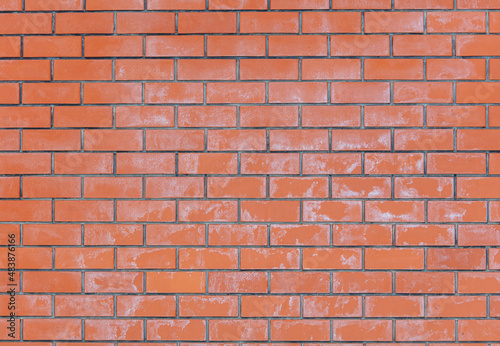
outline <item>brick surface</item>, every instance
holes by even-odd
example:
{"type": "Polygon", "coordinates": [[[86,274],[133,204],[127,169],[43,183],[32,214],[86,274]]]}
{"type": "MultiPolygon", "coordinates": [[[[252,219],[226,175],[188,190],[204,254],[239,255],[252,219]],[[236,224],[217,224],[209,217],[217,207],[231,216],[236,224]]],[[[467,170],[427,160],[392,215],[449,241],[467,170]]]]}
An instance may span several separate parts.
{"type": "Polygon", "coordinates": [[[0,288],[0,342],[33,346],[142,346],[150,343],[165,346],[302,346],[447,345],[500,346],[500,11],[499,0],[1,0],[0,5],[0,288]]]}

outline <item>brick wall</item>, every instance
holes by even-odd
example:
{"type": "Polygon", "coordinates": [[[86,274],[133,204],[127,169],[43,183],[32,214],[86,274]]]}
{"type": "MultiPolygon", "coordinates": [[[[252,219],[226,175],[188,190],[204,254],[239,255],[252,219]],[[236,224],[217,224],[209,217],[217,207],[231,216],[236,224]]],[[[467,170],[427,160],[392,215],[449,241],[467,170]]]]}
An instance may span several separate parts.
{"type": "Polygon", "coordinates": [[[0,339],[30,346],[134,345],[149,343],[185,346],[210,342],[249,346],[261,343],[413,343],[418,346],[472,342],[485,346],[500,342],[500,35],[500,0],[0,0],[0,284],[0,339]]]}

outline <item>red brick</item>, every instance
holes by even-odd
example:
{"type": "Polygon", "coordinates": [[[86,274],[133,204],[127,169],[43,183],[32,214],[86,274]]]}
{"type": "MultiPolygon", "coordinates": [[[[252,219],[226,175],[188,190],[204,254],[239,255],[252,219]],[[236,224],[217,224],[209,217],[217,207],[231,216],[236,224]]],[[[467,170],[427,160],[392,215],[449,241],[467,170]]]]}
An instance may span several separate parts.
{"type": "Polygon", "coordinates": [[[54,158],[54,170],[55,174],[110,174],[113,170],[113,154],[102,153],[55,153],[54,158]]]}
{"type": "Polygon", "coordinates": [[[299,33],[299,13],[295,12],[274,12],[270,13],[262,12],[242,12],[240,15],[240,33],[299,33]]]}
{"type": "Polygon", "coordinates": [[[86,293],[135,293],[142,292],[143,288],[143,273],[139,272],[103,272],[94,271],[85,273],[85,278],[84,285],[86,293]]]}
{"type": "Polygon", "coordinates": [[[299,61],[296,59],[274,59],[270,60],[256,59],[244,59],[239,61],[240,67],[239,71],[241,80],[264,80],[281,79],[298,80],[299,74],[299,61]]]}
{"type": "Polygon", "coordinates": [[[102,320],[94,320],[90,319],[85,321],[85,340],[108,340],[112,341],[119,340],[142,340],[144,332],[144,322],[141,320],[118,320],[114,319],[102,320]]]}
{"type": "Polygon", "coordinates": [[[206,322],[202,320],[170,319],[172,320],[147,320],[147,340],[169,340],[173,339],[178,340],[206,340],[206,322]]]}
{"type": "Polygon", "coordinates": [[[404,321],[396,321],[396,341],[454,341],[455,337],[455,322],[451,320],[408,320],[404,321]]]}
{"type": "Polygon", "coordinates": [[[2,60],[0,63],[0,80],[5,81],[27,80],[42,81],[46,81],[50,80],[50,61],[20,60],[2,60]]]}
{"type": "Polygon", "coordinates": [[[300,218],[300,201],[241,201],[241,220],[245,222],[298,222],[300,218]]]}
{"type": "Polygon", "coordinates": [[[391,149],[391,134],[389,130],[375,130],[331,130],[332,142],[332,149],[340,151],[353,151],[357,150],[364,151],[370,151],[374,150],[381,151],[391,149]]]}
{"type": "Polygon", "coordinates": [[[205,44],[203,36],[146,36],[146,51],[145,53],[147,57],[158,57],[192,56],[203,56],[204,52],[205,44]]]}
{"type": "Polygon", "coordinates": [[[266,273],[260,272],[244,271],[246,272],[230,272],[218,271],[218,272],[209,272],[209,281],[208,292],[213,293],[267,293],[268,281],[266,273]]]}
{"type": "Polygon", "coordinates": [[[326,272],[311,272],[289,271],[284,272],[275,272],[271,273],[271,293],[328,293],[330,290],[330,275],[326,272]]]}
{"type": "Polygon", "coordinates": [[[331,35],[330,38],[331,52],[331,56],[389,56],[390,48],[389,35],[331,35]]]}
{"type": "Polygon", "coordinates": [[[427,31],[430,33],[464,32],[469,33],[479,32],[486,33],[486,13],[482,12],[465,12],[461,13],[443,12],[432,12],[427,15],[427,31]]]}
{"type": "Polygon", "coordinates": [[[55,34],[80,34],[84,33],[89,34],[112,34],[114,30],[114,17],[112,13],[55,13],[55,34]]]}
{"type": "Polygon", "coordinates": [[[390,103],[390,88],[389,83],[381,82],[331,82],[331,103],[390,103]]]}
{"type": "Polygon", "coordinates": [[[111,11],[124,10],[144,10],[144,1],[140,0],[88,0],[86,3],[86,11],[106,11],[113,10],[111,11]]]}
{"type": "Polygon", "coordinates": [[[271,339],[278,341],[328,341],[330,338],[330,323],[326,320],[303,320],[299,321],[289,320],[271,320],[271,339]]]}
{"type": "Polygon", "coordinates": [[[83,222],[96,221],[113,221],[113,201],[93,201],[89,200],[71,201],[55,201],[55,221],[79,221],[83,222]]]}
{"type": "Polygon", "coordinates": [[[267,9],[267,4],[268,0],[209,0],[209,10],[229,10],[233,9],[250,10],[260,10],[267,9]]]}
{"type": "Polygon", "coordinates": [[[63,81],[68,80],[72,81],[85,80],[112,80],[112,61],[96,60],[54,60],[54,80],[58,80],[63,81]]]}
{"type": "Polygon", "coordinates": [[[203,83],[186,82],[188,83],[145,83],[144,87],[145,103],[151,103],[203,103],[203,83]]]}
{"type": "Polygon", "coordinates": [[[427,109],[427,118],[426,116],[427,125],[433,127],[484,127],[486,124],[486,106],[428,106],[427,109]]]}
{"type": "Polygon", "coordinates": [[[429,210],[428,221],[433,222],[439,221],[440,222],[485,222],[487,217],[486,212],[486,202],[478,201],[473,201],[469,202],[465,201],[429,201],[428,206],[429,210]]]}
{"type": "Polygon", "coordinates": [[[304,317],[321,317],[325,318],[338,317],[361,317],[362,313],[362,301],[361,297],[349,296],[304,296],[304,317]]]}
{"type": "Polygon", "coordinates": [[[116,22],[116,33],[121,34],[148,33],[146,34],[167,33],[175,33],[175,13],[153,13],[131,12],[124,12],[122,13],[117,13],[116,22]]]}
{"type": "Polygon", "coordinates": [[[424,297],[412,296],[369,296],[365,298],[366,317],[403,317],[407,318],[412,317],[424,317],[424,297]]]}
{"type": "Polygon", "coordinates": [[[117,301],[116,306],[117,312],[117,316],[122,317],[167,317],[175,316],[175,304],[176,300],[175,297],[167,296],[117,296],[117,301]]]}
{"type": "Polygon", "coordinates": [[[267,0],[271,2],[271,10],[290,9],[312,9],[317,10],[324,9],[328,9],[329,5],[328,0],[267,0]]]}
{"type": "Polygon", "coordinates": [[[206,34],[215,33],[236,33],[237,29],[237,19],[236,13],[226,12],[214,12],[210,13],[194,12],[182,12],[178,14],[178,33],[184,34],[187,33],[202,33],[206,34]]]}
{"type": "Polygon", "coordinates": [[[4,35],[27,34],[52,34],[52,13],[0,13],[0,34],[4,35]]]}
{"type": "Polygon", "coordinates": [[[292,296],[257,296],[254,295],[250,296],[241,296],[241,313],[242,317],[300,317],[300,298],[292,296]]]}
{"type": "Polygon", "coordinates": [[[23,340],[80,340],[82,337],[82,321],[77,319],[50,319],[46,318],[44,319],[24,319],[23,324],[23,340]]]}
{"type": "Polygon", "coordinates": [[[83,127],[112,127],[113,119],[113,109],[109,106],[56,106],[54,109],[54,127],[74,127],[78,128],[83,127]]]}
{"type": "Polygon", "coordinates": [[[269,37],[269,56],[327,56],[327,36],[319,35],[309,35],[305,36],[295,35],[278,35],[269,37]]]}
{"type": "Polygon", "coordinates": [[[134,221],[157,222],[166,222],[175,220],[175,202],[171,201],[166,201],[159,200],[155,201],[117,201],[117,221],[134,221]]]}
{"type": "Polygon", "coordinates": [[[326,103],[328,98],[328,87],[327,83],[315,82],[303,82],[299,83],[293,82],[273,82],[269,84],[269,103],[326,103]]]}
{"type": "Polygon", "coordinates": [[[24,38],[23,45],[23,57],[80,57],[82,54],[82,38],[73,36],[61,37],[42,37],[30,36],[24,38]]]}
{"type": "Polygon", "coordinates": [[[419,12],[365,12],[364,17],[365,21],[364,28],[365,33],[422,33],[424,27],[423,14],[419,12]]]}
{"type": "Polygon", "coordinates": [[[298,106],[280,106],[275,105],[271,106],[240,106],[240,127],[279,127],[298,126],[298,115],[299,111],[298,106]]]}
{"type": "Polygon", "coordinates": [[[148,272],[146,278],[146,292],[151,293],[205,293],[205,272],[164,272],[148,272]]]}
{"type": "Polygon", "coordinates": [[[361,13],[353,12],[304,12],[302,15],[302,33],[361,33],[361,13]]]}
{"type": "Polygon", "coordinates": [[[423,60],[419,59],[366,59],[364,66],[364,77],[367,79],[374,79],[378,80],[395,79],[414,80],[423,79],[423,66],[424,68],[423,60]]]}
{"type": "Polygon", "coordinates": [[[454,273],[446,272],[442,273],[436,272],[398,272],[396,275],[396,293],[414,294],[417,293],[455,293],[454,273]]]}
{"type": "Polygon", "coordinates": [[[175,269],[176,263],[176,253],[175,249],[163,248],[154,249],[128,248],[120,248],[117,252],[116,260],[118,269],[175,269]]]}
{"type": "Polygon", "coordinates": [[[202,10],[206,9],[206,0],[174,0],[176,1],[168,0],[147,0],[147,6],[148,10],[202,10]]]}
{"type": "Polygon", "coordinates": [[[209,225],[208,240],[209,245],[243,245],[250,246],[267,245],[267,227],[264,225],[229,225],[222,224],[218,225],[209,225]]]}
{"type": "MultiPolygon", "coordinates": [[[[225,35],[223,36],[208,36],[207,41],[207,56],[219,56],[223,57],[228,56],[246,56],[250,57],[261,56],[266,56],[266,37],[257,35],[247,36],[236,36],[225,35]]],[[[204,55],[202,50],[200,55],[204,55]]]]}
{"type": "Polygon", "coordinates": [[[361,321],[357,320],[337,320],[333,322],[333,333],[335,341],[351,341],[364,340],[387,341],[392,340],[392,321],[388,320],[365,320],[361,321]]]}
{"type": "Polygon", "coordinates": [[[58,151],[81,150],[81,132],[77,130],[25,130],[23,133],[23,150],[30,151],[47,151],[49,150],[58,151]]]}
{"type": "Polygon", "coordinates": [[[353,221],[358,222],[362,220],[361,203],[357,201],[305,201],[303,204],[303,215],[304,221],[339,221],[343,222],[348,221],[353,221]]]}
{"type": "Polygon", "coordinates": [[[206,92],[207,103],[261,103],[265,102],[265,83],[249,82],[244,83],[207,83],[206,92]]]}
{"type": "Polygon", "coordinates": [[[264,177],[209,177],[208,180],[207,197],[212,198],[266,198],[266,181],[264,177]]]}
{"type": "Polygon", "coordinates": [[[268,323],[264,320],[254,320],[246,319],[244,320],[212,320],[209,324],[209,336],[210,340],[241,340],[264,341],[268,339],[268,323]]]}
{"type": "Polygon", "coordinates": [[[427,78],[431,80],[467,79],[486,79],[486,67],[485,60],[479,59],[427,59],[427,78]]]}
{"type": "Polygon", "coordinates": [[[393,52],[394,56],[452,56],[452,37],[447,35],[395,35],[393,38],[393,52]]]}
{"type": "Polygon", "coordinates": [[[143,38],[139,36],[86,36],[84,40],[85,49],[84,53],[85,57],[111,57],[115,56],[122,57],[128,57],[126,56],[135,57],[142,56],[143,52],[143,38]]]}
{"type": "Polygon", "coordinates": [[[343,225],[333,225],[333,245],[341,246],[380,245],[392,245],[392,232],[390,227],[386,225],[353,225],[345,224],[343,225]]]}
{"type": "Polygon", "coordinates": [[[41,177],[27,176],[23,178],[23,198],[81,198],[81,178],[77,177],[41,177]]]}
{"type": "MultiPolygon", "coordinates": [[[[238,299],[234,296],[181,296],[179,299],[179,316],[186,317],[208,316],[211,317],[236,317],[238,314],[238,299]]],[[[174,317],[175,315],[175,309],[174,311],[174,317]]]]}
{"type": "Polygon", "coordinates": [[[233,222],[237,220],[238,211],[236,201],[223,201],[212,200],[208,201],[179,201],[178,205],[179,211],[179,221],[200,222],[214,221],[233,222]]]}
{"type": "Polygon", "coordinates": [[[22,91],[23,103],[34,104],[50,104],[54,103],[61,104],[78,104],[81,102],[80,91],[80,83],[24,83],[22,91]]]}
{"type": "Polygon", "coordinates": [[[403,246],[423,246],[427,245],[432,246],[451,246],[455,244],[455,236],[454,227],[450,225],[396,225],[396,245],[403,246]]]}
{"type": "Polygon", "coordinates": [[[85,130],[84,135],[84,150],[95,151],[125,151],[142,150],[143,146],[142,139],[142,130],[85,130]]]}
{"type": "Polygon", "coordinates": [[[430,296],[427,298],[428,310],[428,317],[486,317],[486,301],[485,297],[453,296],[450,297],[446,296],[430,296]]]}
{"type": "Polygon", "coordinates": [[[333,293],[392,293],[392,274],[388,272],[373,271],[365,272],[346,271],[344,272],[336,272],[332,273],[333,285],[333,293]]]}
{"type": "Polygon", "coordinates": [[[451,103],[453,100],[453,87],[452,83],[446,82],[396,82],[394,85],[394,103],[451,103]]]}

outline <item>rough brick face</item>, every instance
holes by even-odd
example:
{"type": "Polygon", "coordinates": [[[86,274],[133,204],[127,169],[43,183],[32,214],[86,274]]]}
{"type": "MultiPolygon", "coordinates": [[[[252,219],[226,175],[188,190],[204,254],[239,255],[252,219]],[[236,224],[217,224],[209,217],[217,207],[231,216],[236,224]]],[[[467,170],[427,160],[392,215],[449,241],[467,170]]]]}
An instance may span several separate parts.
{"type": "Polygon", "coordinates": [[[149,343],[164,346],[253,346],[390,345],[441,346],[454,343],[488,346],[500,346],[500,36],[500,0],[0,0],[0,290],[0,341],[31,346],[143,346],[149,343]]]}

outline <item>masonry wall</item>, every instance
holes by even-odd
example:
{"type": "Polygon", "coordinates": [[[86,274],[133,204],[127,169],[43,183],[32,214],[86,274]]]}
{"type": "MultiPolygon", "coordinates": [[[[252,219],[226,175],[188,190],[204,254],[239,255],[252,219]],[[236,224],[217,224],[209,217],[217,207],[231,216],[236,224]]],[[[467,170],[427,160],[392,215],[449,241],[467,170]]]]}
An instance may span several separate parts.
{"type": "Polygon", "coordinates": [[[483,346],[500,344],[500,0],[1,0],[0,7],[0,255],[0,340],[37,346],[169,344],[183,346],[208,343],[234,345],[335,343],[365,345],[404,343],[423,346],[473,342],[483,346]]]}

